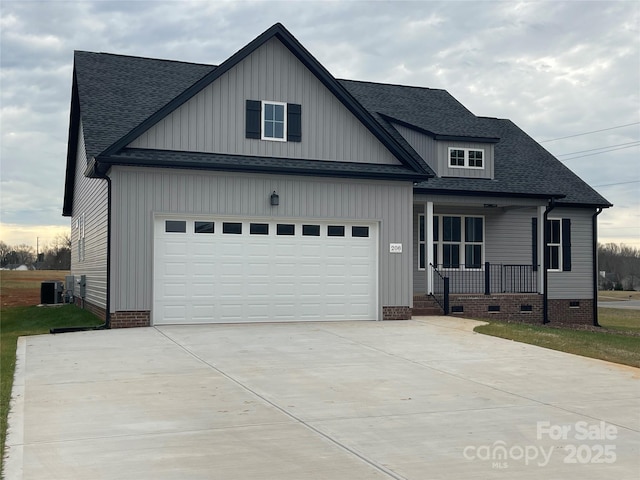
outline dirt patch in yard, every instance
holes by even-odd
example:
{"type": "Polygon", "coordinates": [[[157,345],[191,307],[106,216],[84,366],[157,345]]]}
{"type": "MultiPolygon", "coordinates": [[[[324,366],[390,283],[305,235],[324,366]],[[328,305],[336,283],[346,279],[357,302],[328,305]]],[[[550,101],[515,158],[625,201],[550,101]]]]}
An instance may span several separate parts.
{"type": "Polygon", "coordinates": [[[28,271],[14,271],[2,270],[0,273],[0,300],[2,307],[23,306],[30,306],[40,304],[40,296],[41,282],[55,280],[60,281],[64,281],[65,276],[71,273],[68,271],[48,270],[28,271]]]}

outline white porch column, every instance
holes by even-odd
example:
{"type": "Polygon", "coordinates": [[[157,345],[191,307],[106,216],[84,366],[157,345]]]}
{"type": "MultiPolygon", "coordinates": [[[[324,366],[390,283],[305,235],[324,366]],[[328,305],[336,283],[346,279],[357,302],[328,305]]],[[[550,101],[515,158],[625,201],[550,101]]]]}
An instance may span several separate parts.
{"type": "Polygon", "coordinates": [[[537,232],[538,240],[537,244],[538,252],[537,256],[539,265],[538,270],[538,293],[542,294],[544,291],[544,265],[545,245],[544,228],[545,230],[544,218],[545,206],[538,206],[538,219],[537,221],[538,225],[537,232]]]}
{"type": "Polygon", "coordinates": [[[435,263],[435,259],[433,257],[433,202],[426,202],[424,207],[425,215],[425,237],[426,261],[425,270],[427,278],[427,294],[433,294],[433,276],[430,264],[435,263]]]}

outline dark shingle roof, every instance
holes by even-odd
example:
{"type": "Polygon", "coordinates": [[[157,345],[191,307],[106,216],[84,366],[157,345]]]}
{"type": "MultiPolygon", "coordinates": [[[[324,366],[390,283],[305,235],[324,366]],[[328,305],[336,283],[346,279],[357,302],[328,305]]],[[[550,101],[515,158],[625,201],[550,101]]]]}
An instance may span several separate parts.
{"type": "MultiPolygon", "coordinates": [[[[432,173],[428,166],[392,125],[393,120],[438,138],[463,138],[495,143],[495,179],[433,178],[416,186],[418,191],[469,192],[530,196],[565,195],[562,203],[586,205],[609,206],[608,202],[510,121],[476,117],[445,90],[346,80],[334,80],[283,27],[276,25],[248,45],[253,47],[268,32],[276,33],[308,67],[313,69],[356,116],[369,125],[388,148],[400,150],[408,168],[392,168],[387,172],[381,167],[364,166],[347,162],[318,162],[314,165],[300,164],[300,169],[310,174],[318,174],[320,168],[329,167],[331,172],[353,176],[386,174],[403,178],[408,171],[432,173]]],[[[152,116],[171,103],[175,104],[187,90],[193,91],[209,78],[215,79],[216,66],[100,53],[75,52],[74,74],[88,158],[96,157],[113,146],[107,157],[99,159],[108,163],[136,162],[149,165],[149,154],[128,149],[118,153],[115,145],[152,116]]],[[[230,160],[238,161],[237,168],[255,171],[275,171],[278,167],[295,169],[300,160],[271,159],[209,154],[162,153],[153,151],[158,162],[174,162],[194,168],[234,168],[230,160]]],[[[75,166],[73,138],[74,107],[72,98],[72,110],[64,214],[70,214],[75,166]]],[[[231,58],[240,57],[244,49],[231,58]]],[[[227,68],[228,60],[219,67],[227,68]]],[[[415,178],[425,178],[419,172],[415,178]]]]}
{"type": "Polygon", "coordinates": [[[75,72],[80,103],[80,109],[88,157],[96,156],[122,137],[156,111],[206,74],[213,70],[216,66],[109,54],[78,51],[74,55],[75,72]]]}
{"type": "Polygon", "coordinates": [[[600,206],[610,206],[610,203],[511,121],[504,119],[478,117],[478,121],[484,124],[498,134],[500,141],[495,145],[494,168],[494,179],[478,179],[445,177],[433,178],[416,186],[417,191],[467,192],[545,196],[564,195],[556,204],[574,204],[600,206]]]}
{"type": "Polygon", "coordinates": [[[475,116],[445,90],[347,80],[340,80],[341,84],[350,92],[352,96],[373,114],[379,120],[390,117],[430,132],[434,135],[449,136],[488,138],[496,138],[495,131],[475,116]]]}
{"type": "Polygon", "coordinates": [[[293,175],[333,176],[343,176],[353,178],[366,178],[389,179],[411,181],[417,178],[416,172],[405,166],[395,165],[296,159],[240,155],[163,150],[125,148],[117,154],[100,159],[107,162],[99,168],[108,168],[111,164],[137,166],[150,166],[232,171],[274,173],[293,175]]]}

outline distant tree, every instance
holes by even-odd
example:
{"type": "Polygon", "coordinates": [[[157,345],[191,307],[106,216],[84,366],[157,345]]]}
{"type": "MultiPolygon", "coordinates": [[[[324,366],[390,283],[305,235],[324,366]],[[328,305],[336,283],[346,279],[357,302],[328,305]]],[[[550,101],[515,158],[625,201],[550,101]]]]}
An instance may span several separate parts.
{"type": "Polygon", "coordinates": [[[44,268],[48,269],[65,270],[69,270],[71,266],[71,237],[67,234],[61,234],[56,236],[52,243],[44,249],[44,268]]]}
{"type": "Polygon", "coordinates": [[[629,290],[640,289],[640,249],[623,244],[608,243],[603,245],[598,245],[598,254],[599,270],[605,272],[618,280],[613,282],[613,288],[617,290],[629,290]]]}
{"type": "Polygon", "coordinates": [[[15,263],[27,265],[31,265],[35,260],[36,256],[33,247],[26,244],[21,244],[13,247],[13,253],[15,253],[15,257],[13,257],[17,260],[15,263]]]}
{"type": "Polygon", "coordinates": [[[11,250],[12,250],[10,246],[5,243],[4,241],[0,241],[0,267],[4,267],[8,263],[7,260],[8,255],[11,250]]]}

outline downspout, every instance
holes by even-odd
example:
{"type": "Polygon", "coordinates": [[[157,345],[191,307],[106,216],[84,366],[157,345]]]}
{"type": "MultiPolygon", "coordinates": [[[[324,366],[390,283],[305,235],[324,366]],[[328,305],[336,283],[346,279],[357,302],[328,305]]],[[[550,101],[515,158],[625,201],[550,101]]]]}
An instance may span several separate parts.
{"type": "Polygon", "coordinates": [[[547,220],[549,212],[551,212],[555,207],[555,199],[551,197],[549,205],[546,208],[543,217],[543,276],[544,280],[543,293],[543,324],[549,323],[548,312],[548,276],[549,254],[548,249],[546,244],[548,224],[547,220]]]}
{"type": "Polygon", "coordinates": [[[599,327],[598,316],[598,278],[599,280],[598,262],[597,233],[598,235],[597,222],[597,216],[604,210],[600,206],[592,216],[592,230],[593,252],[593,325],[599,327]]]}
{"type": "MultiPolygon", "coordinates": [[[[110,315],[111,293],[111,247],[112,243],[111,239],[112,197],[112,183],[110,177],[105,173],[98,177],[107,181],[107,234],[106,283],[106,303],[104,328],[110,329],[110,315]]],[[[96,170],[98,166],[96,165],[96,170]]]]}
{"type": "MultiPolygon", "coordinates": [[[[96,178],[107,180],[107,254],[106,263],[107,261],[106,276],[107,287],[106,294],[106,299],[105,320],[103,324],[92,327],[63,327],[50,329],[50,334],[95,330],[110,329],[110,312],[111,282],[111,218],[112,190],[111,179],[105,174],[95,177],[96,178]]],[[[96,160],[95,168],[97,169],[98,165],[96,160]]]]}

